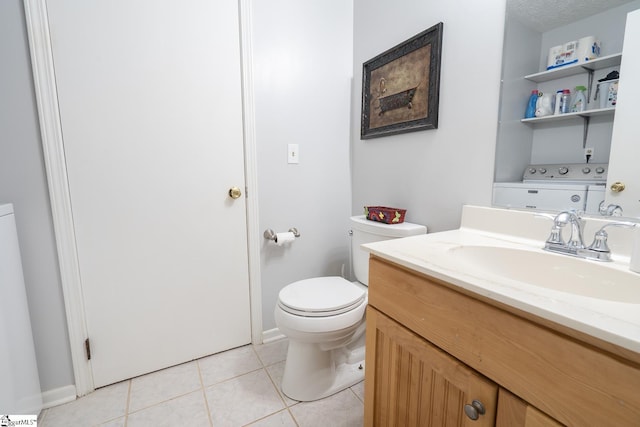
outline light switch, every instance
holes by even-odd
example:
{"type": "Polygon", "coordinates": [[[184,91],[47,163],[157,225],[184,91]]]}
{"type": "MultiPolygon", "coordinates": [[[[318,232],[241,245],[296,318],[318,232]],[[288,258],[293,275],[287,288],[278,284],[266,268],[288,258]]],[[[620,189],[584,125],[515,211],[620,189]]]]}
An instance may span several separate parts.
{"type": "Polygon", "coordinates": [[[299,162],[299,145],[297,144],[288,144],[288,163],[291,164],[298,164],[299,162]]]}

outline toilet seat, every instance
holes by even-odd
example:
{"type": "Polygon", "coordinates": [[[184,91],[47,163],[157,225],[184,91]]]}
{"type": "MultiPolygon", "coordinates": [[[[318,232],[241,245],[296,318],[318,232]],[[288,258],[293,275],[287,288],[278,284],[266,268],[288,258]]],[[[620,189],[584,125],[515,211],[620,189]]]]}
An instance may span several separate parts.
{"type": "Polygon", "coordinates": [[[367,296],[365,290],[341,277],[335,276],[331,277],[320,277],[302,280],[289,284],[279,292],[278,304],[285,312],[295,315],[307,317],[324,317],[333,316],[348,312],[360,306],[367,296]]]}

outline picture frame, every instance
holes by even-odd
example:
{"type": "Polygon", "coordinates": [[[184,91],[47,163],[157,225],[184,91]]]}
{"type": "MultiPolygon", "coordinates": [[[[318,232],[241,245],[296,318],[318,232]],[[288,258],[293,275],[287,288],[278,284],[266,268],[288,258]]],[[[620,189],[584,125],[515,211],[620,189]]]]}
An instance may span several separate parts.
{"type": "Polygon", "coordinates": [[[362,106],[361,123],[361,140],[429,129],[438,129],[438,113],[443,23],[441,22],[371,59],[363,64],[362,106]]]}

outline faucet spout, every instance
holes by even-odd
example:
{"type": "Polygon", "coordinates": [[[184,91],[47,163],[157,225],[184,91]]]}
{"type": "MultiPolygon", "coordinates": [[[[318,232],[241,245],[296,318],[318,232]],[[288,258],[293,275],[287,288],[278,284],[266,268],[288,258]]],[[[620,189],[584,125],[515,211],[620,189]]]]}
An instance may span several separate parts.
{"type": "Polygon", "coordinates": [[[552,229],[551,235],[547,241],[545,249],[554,250],[549,248],[561,249],[560,252],[572,251],[585,248],[583,236],[583,222],[580,216],[580,213],[572,210],[560,212],[554,219],[554,225],[552,229]],[[561,235],[562,229],[568,225],[570,225],[571,229],[571,233],[567,242],[565,243],[561,235]]]}

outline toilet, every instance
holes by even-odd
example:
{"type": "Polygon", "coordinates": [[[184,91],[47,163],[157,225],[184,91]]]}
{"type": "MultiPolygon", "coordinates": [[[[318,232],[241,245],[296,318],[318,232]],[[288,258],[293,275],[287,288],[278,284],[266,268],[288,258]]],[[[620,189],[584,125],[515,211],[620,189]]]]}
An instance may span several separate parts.
{"type": "Polygon", "coordinates": [[[351,282],[339,276],[309,278],[289,284],[280,291],[275,311],[275,320],[280,332],[290,339],[282,383],[282,392],[290,398],[299,401],[310,401],[323,398],[350,387],[364,379],[365,332],[365,309],[367,304],[368,265],[369,253],[359,246],[363,244],[427,233],[425,226],[405,222],[391,225],[368,220],[363,216],[350,217],[352,232],[351,248],[353,267],[357,282],[351,282]]]}

